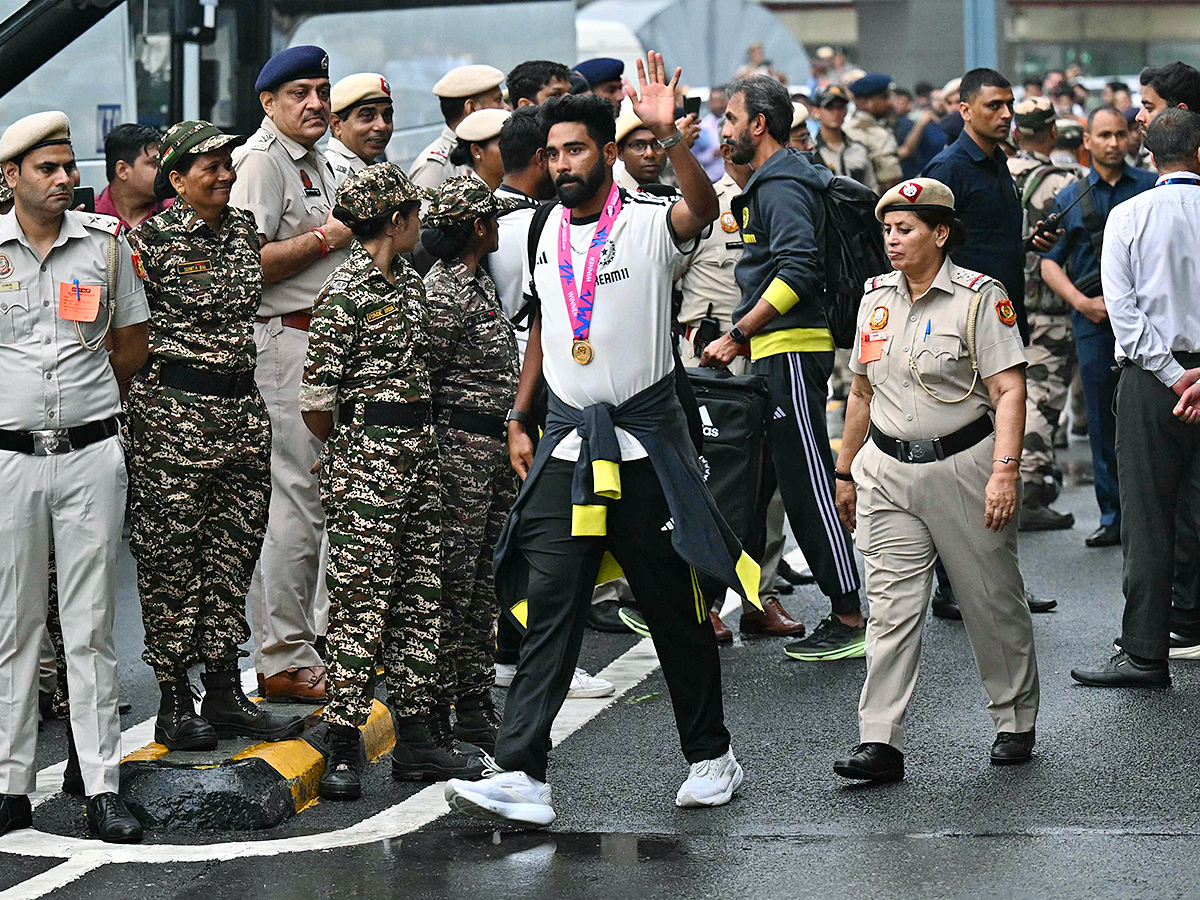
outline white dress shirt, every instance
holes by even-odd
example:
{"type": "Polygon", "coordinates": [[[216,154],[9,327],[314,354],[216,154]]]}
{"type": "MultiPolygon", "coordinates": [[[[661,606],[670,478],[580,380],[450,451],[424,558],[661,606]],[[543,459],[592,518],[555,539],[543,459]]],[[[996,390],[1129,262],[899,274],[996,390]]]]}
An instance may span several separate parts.
{"type": "Polygon", "coordinates": [[[1154,374],[1170,388],[1186,371],[1173,357],[1172,352],[1200,352],[1200,307],[1195,298],[1196,285],[1200,284],[1200,175],[1182,171],[1161,176],[1156,187],[1114,207],[1107,220],[1102,257],[1102,281],[1106,308],[1115,337],[1117,362],[1126,360],[1154,374]]]}

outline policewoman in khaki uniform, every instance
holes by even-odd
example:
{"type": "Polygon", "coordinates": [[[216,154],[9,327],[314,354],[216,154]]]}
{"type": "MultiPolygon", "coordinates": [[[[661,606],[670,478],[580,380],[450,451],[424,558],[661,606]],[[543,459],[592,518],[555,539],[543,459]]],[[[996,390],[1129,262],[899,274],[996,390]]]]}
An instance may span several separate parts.
{"type": "Polygon", "coordinates": [[[870,612],[866,638],[867,674],[859,705],[861,744],[833,767],[843,777],[875,781],[902,780],[905,714],[918,674],[921,636],[936,558],[940,556],[958,592],[962,614],[998,733],[989,758],[998,764],[1026,762],[1032,754],[1039,690],[1031,620],[1018,565],[1016,512],[1019,500],[1018,468],[1025,416],[1024,355],[1015,309],[998,280],[953,265],[947,253],[966,236],[962,222],[954,218],[954,193],[937,180],[921,178],[899,184],[884,195],[876,208],[894,271],[869,281],[865,287],[843,445],[836,467],[838,511],[864,556],[870,612]]]}

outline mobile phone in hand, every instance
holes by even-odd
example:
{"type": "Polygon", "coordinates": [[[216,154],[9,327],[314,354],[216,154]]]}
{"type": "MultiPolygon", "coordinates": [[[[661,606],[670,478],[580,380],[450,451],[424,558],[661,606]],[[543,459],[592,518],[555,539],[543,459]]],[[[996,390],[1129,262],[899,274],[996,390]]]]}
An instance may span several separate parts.
{"type": "Polygon", "coordinates": [[[95,193],[93,188],[89,187],[74,187],[73,198],[71,205],[71,209],[79,209],[81,205],[84,212],[95,213],[95,193]]]}
{"type": "Polygon", "coordinates": [[[699,116],[701,105],[701,99],[697,96],[688,96],[684,98],[684,115],[692,115],[699,116]]]}

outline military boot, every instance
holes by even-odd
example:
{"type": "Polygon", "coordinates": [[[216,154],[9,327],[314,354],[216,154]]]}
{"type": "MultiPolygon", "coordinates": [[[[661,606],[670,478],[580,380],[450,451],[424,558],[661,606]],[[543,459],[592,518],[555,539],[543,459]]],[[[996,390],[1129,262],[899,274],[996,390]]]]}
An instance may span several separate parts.
{"type": "Polygon", "coordinates": [[[1030,485],[1025,492],[1019,512],[1019,531],[1039,531],[1060,530],[1070,528],[1074,525],[1074,516],[1070,513],[1059,513],[1042,504],[1037,490],[1035,486],[1030,485]]]}
{"type": "Polygon", "coordinates": [[[160,705],[154,728],[154,740],[172,750],[210,750],[216,748],[218,739],[216,730],[209,722],[196,714],[191,684],[185,673],[179,673],[173,680],[159,683],[161,694],[160,705]]]}
{"type": "Polygon", "coordinates": [[[469,757],[457,749],[448,749],[438,746],[431,733],[430,716],[412,716],[395,718],[396,742],[392,757],[392,774],[395,779],[409,781],[442,781],[450,778],[477,779],[482,776],[484,765],[482,759],[469,757]]]}
{"type": "Polygon", "coordinates": [[[501,718],[494,708],[490,691],[471,696],[460,698],[456,704],[457,720],[454,726],[454,735],[460,742],[478,747],[488,754],[493,756],[501,718]]]}
{"type": "Polygon", "coordinates": [[[324,799],[343,801],[358,800],[361,794],[362,746],[361,735],[358,728],[336,724],[329,724],[329,751],[319,789],[320,796],[324,799]]]}
{"type": "Polygon", "coordinates": [[[242,736],[262,741],[279,741],[298,736],[304,729],[304,719],[270,712],[248,699],[242,690],[238,669],[202,673],[201,678],[206,690],[201,707],[201,716],[214,726],[219,737],[226,738],[242,736]]]}

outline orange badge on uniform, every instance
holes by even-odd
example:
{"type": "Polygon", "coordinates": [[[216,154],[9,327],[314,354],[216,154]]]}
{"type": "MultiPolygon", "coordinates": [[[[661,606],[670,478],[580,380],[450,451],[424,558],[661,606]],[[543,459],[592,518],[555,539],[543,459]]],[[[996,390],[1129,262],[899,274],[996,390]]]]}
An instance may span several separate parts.
{"type": "Polygon", "coordinates": [[[881,305],[874,308],[868,321],[869,327],[873,330],[880,330],[886,327],[888,322],[889,312],[887,307],[881,305]]]}
{"type": "Polygon", "coordinates": [[[1001,322],[1005,325],[1011,327],[1017,324],[1017,314],[1011,301],[1008,297],[1004,297],[996,302],[996,311],[1001,322]]]}
{"type": "Polygon", "coordinates": [[[727,211],[720,217],[721,226],[724,232],[732,234],[738,232],[738,226],[735,218],[732,212],[727,211]]]}
{"type": "Polygon", "coordinates": [[[133,251],[131,257],[133,266],[136,273],[143,280],[147,278],[147,273],[138,251],[133,251]]]}

